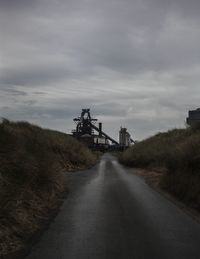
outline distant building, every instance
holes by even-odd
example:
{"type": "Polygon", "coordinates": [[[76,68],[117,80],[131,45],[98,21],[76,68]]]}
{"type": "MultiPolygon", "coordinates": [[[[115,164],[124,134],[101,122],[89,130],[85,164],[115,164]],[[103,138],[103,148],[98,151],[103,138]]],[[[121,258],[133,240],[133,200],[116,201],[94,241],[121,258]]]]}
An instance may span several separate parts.
{"type": "Polygon", "coordinates": [[[197,108],[199,109],[189,111],[189,115],[187,119],[186,120],[187,124],[191,126],[196,125],[194,124],[200,123],[200,108],[197,108]]]}
{"type": "Polygon", "coordinates": [[[108,139],[104,138],[106,137],[96,135],[95,137],[94,135],[94,142],[95,144],[104,145],[109,145],[109,143],[108,139]]]}
{"type": "Polygon", "coordinates": [[[74,118],[74,122],[76,123],[76,129],[72,131],[73,136],[80,141],[87,145],[88,147],[93,148],[103,147],[103,145],[106,149],[110,145],[109,141],[114,145],[118,146],[120,144],[102,130],[102,123],[100,122],[97,127],[95,124],[98,120],[92,117],[90,113],[90,109],[82,109],[81,115],[78,117],[74,118]]]}
{"type": "Polygon", "coordinates": [[[120,146],[127,147],[131,145],[131,137],[126,128],[122,128],[122,126],[119,132],[119,142],[120,146]]]}

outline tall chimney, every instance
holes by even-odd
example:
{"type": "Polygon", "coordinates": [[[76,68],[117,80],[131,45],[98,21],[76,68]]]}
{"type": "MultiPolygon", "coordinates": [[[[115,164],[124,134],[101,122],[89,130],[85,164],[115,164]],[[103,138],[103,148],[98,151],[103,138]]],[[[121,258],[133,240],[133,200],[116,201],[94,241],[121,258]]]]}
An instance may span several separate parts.
{"type": "Polygon", "coordinates": [[[99,136],[103,135],[102,134],[102,123],[99,123],[99,136]]]}

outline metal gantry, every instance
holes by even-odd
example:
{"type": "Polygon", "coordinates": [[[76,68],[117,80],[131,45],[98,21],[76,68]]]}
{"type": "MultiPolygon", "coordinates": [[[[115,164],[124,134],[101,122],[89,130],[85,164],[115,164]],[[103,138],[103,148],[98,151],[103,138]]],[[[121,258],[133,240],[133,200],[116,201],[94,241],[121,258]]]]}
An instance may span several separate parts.
{"type": "Polygon", "coordinates": [[[109,135],[102,131],[102,123],[100,123],[99,122],[98,127],[95,125],[97,121],[97,119],[91,117],[90,110],[91,109],[82,109],[81,116],[73,119],[76,124],[76,130],[72,132],[74,136],[79,139],[83,139],[91,143],[91,138],[93,139],[93,143],[96,144],[103,144],[103,143],[107,145],[108,144],[108,140],[112,142],[112,144],[119,145],[119,143],[115,140],[109,136],[109,135]],[[95,130],[97,133],[99,134],[95,134],[95,130]],[[96,139],[95,143],[94,140],[94,139],[96,139]]]}

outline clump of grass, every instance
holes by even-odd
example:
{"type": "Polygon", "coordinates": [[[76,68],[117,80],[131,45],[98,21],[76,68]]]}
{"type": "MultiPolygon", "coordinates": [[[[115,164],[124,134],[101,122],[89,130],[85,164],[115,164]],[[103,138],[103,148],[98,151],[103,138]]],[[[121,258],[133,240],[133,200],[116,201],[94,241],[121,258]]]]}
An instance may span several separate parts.
{"type": "Polygon", "coordinates": [[[55,207],[56,201],[58,196],[64,189],[64,172],[74,170],[85,168],[95,163],[96,158],[94,154],[82,144],[66,134],[60,132],[44,129],[26,122],[11,122],[5,119],[0,124],[0,216],[0,256],[8,251],[19,249],[24,243],[28,236],[31,236],[40,226],[41,221],[46,218],[50,210],[55,207]]]}
{"type": "Polygon", "coordinates": [[[120,158],[121,162],[126,165],[136,167],[147,168],[153,170],[161,170],[165,172],[162,177],[160,183],[162,187],[174,194],[180,199],[189,205],[199,210],[200,210],[200,138],[200,132],[199,127],[191,127],[193,128],[181,129],[176,129],[163,133],[159,133],[152,137],[138,143],[124,152],[120,158]]]}
{"type": "Polygon", "coordinates": [[[178,196],[178,197],[189,205],[199,210],[200,210],[200,134],[196,133],[196,134],[189,137],[182,142],[174,146],[174,151],[170,153],[166,161],[167,172],[161,180],[161,186],[166,189],[178,196]]]}

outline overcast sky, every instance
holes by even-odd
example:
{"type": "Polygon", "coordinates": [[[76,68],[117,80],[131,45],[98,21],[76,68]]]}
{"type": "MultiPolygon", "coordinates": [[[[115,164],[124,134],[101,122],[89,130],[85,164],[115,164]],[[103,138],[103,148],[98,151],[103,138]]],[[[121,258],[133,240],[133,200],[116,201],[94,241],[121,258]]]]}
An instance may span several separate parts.
{"type": "Polygon", "coordinates": [[[200,85],[200,0],[48,0],[0,0],[0,116],[13,120],[27,120],[41,126],[69,132],[74,128],[73,118],[79,115],[81,108],[90,108],[93,115],[103,122],[103,129],[112,136],[117,138],[120,126],[126,126],[135,139],[142,139],[159,131],[163,131],[177,127],[183,127],[188,110],[199,107],[200,85]]]}

